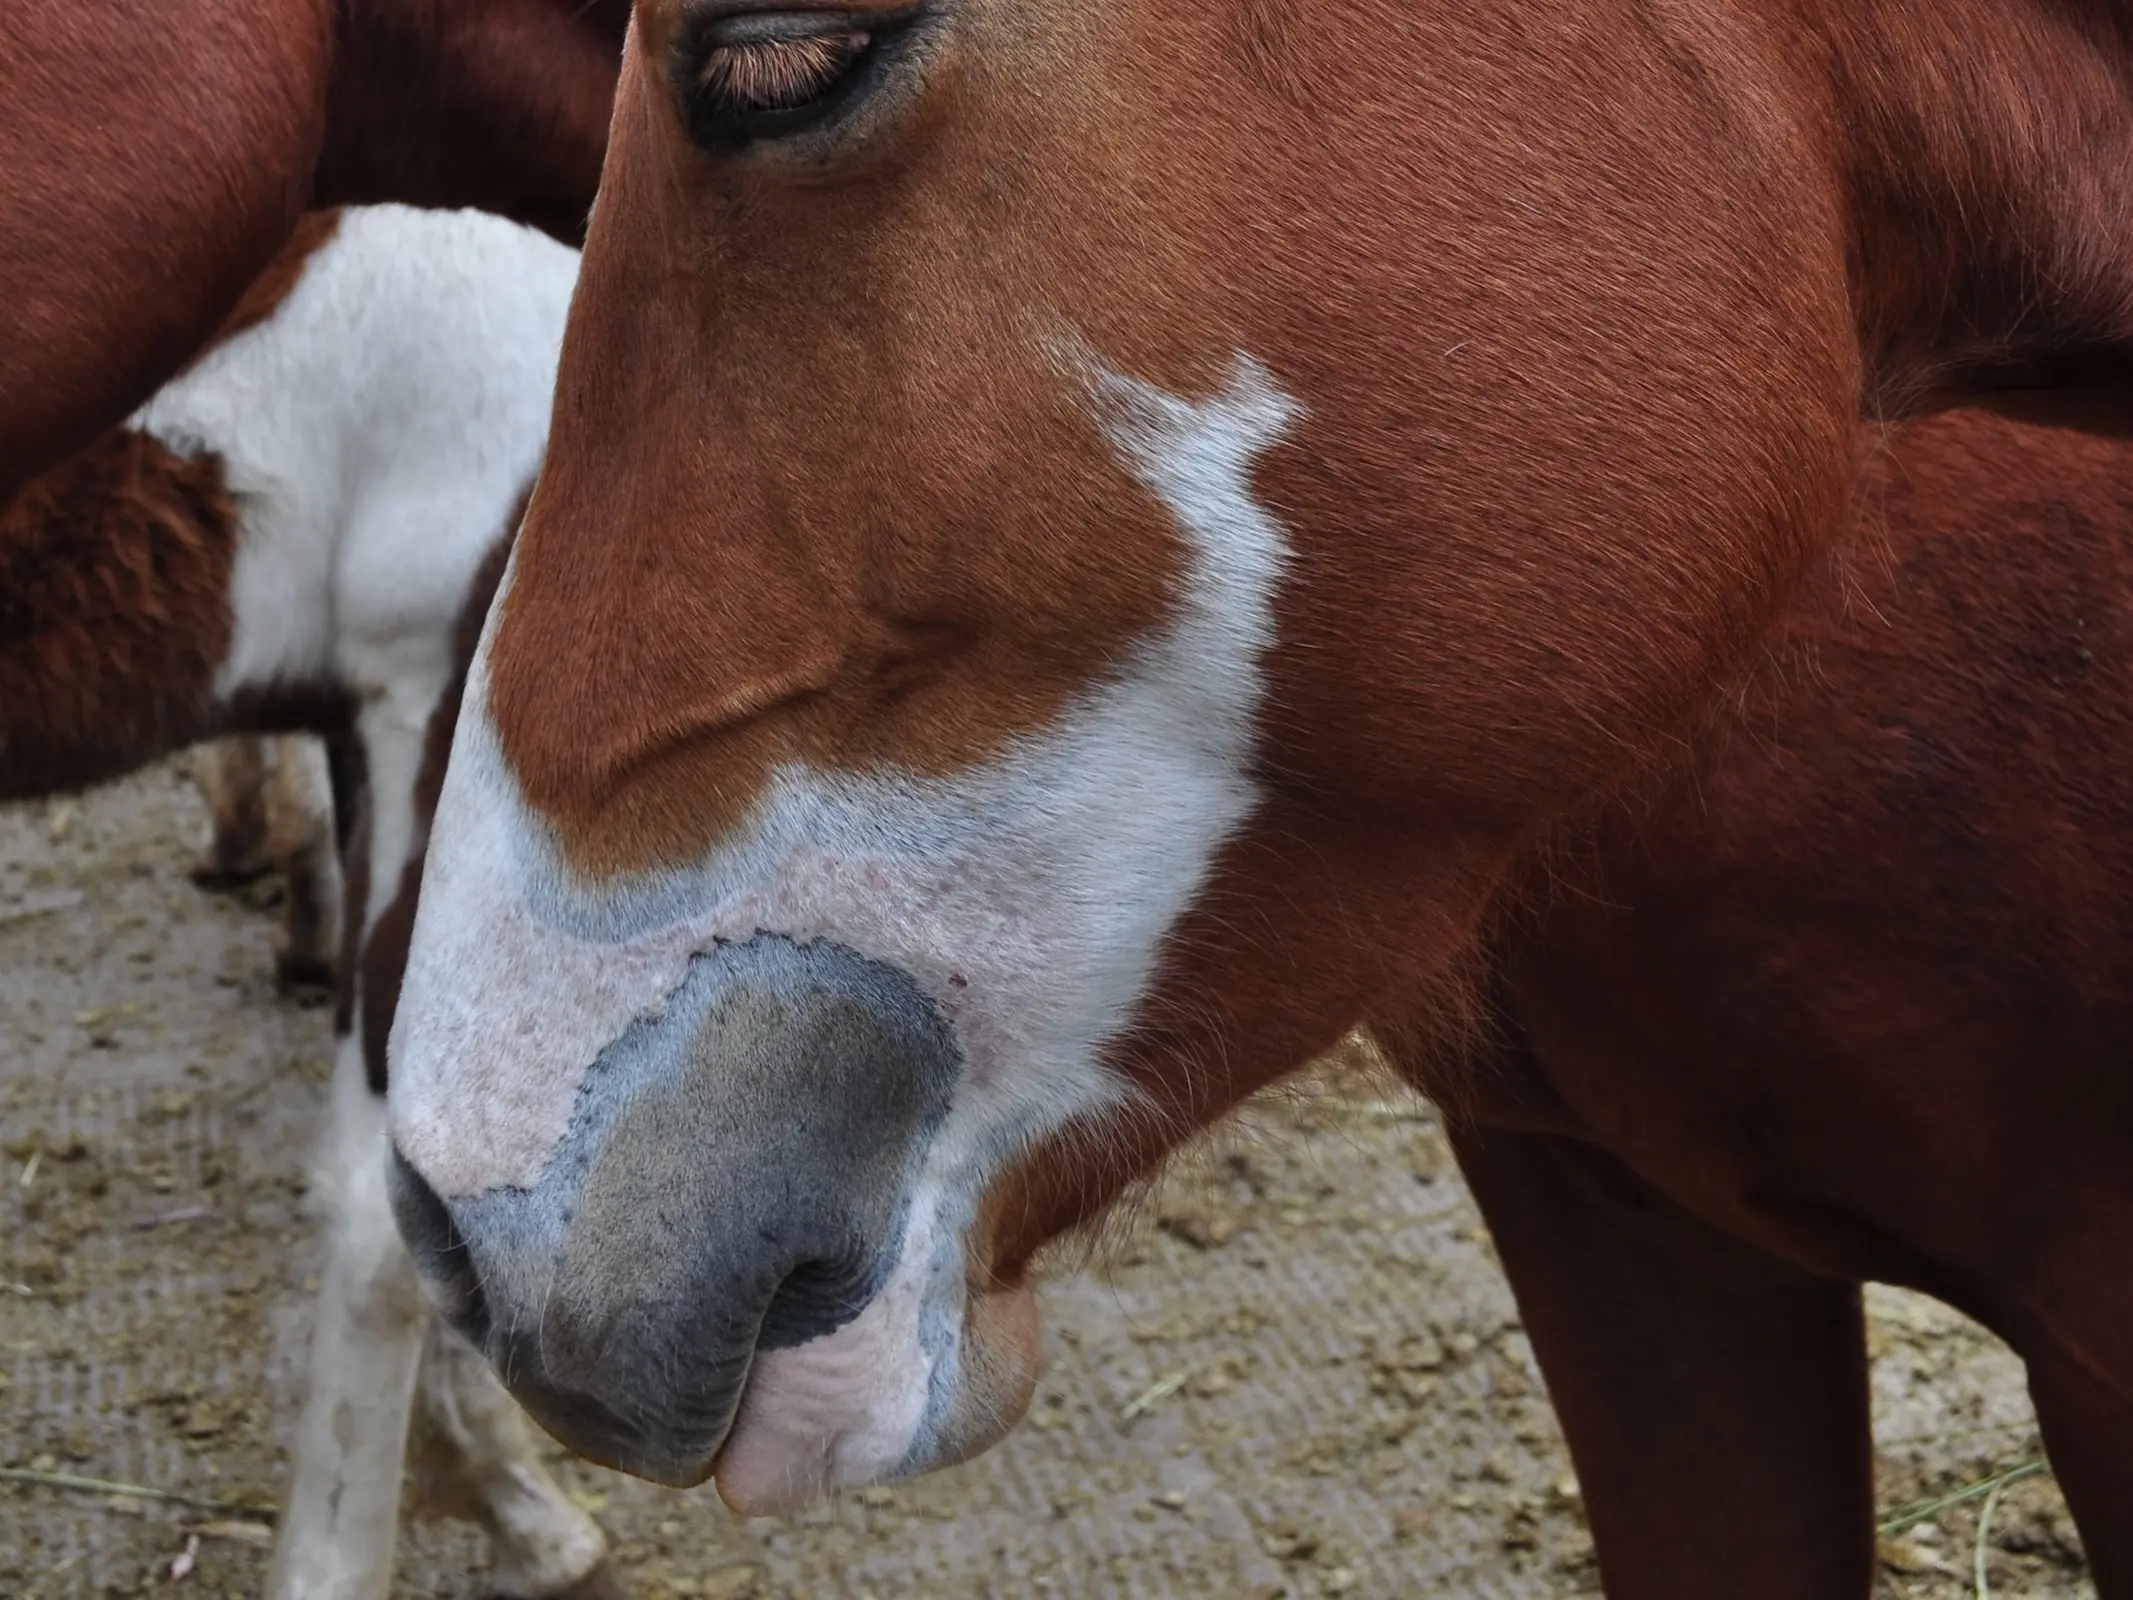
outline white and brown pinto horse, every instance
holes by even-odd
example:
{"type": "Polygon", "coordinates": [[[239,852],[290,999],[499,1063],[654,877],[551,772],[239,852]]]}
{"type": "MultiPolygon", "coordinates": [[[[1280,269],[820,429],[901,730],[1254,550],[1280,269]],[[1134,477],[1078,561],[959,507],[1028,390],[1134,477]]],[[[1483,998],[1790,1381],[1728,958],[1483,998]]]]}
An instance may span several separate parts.
{"type": "Polygon", "coordinates": [[[478,1520],[491,1535],[495,1589],[519,1600],[612,1593],[603,1535],[546,1474],[521,1415],[462,1342],[434,1327],[385,1201],[384,1044],[398,991],[424,846],[467,664],[543,450],[554,371],[578,258],[548,237],[494,216],[384,206],[309,214],[206,352],[123,425],[36,478],[0,514],[0,799],[43,795],[113,778],[208,735],[302,729],[345,740],[354,773],[334,1080],[313,1190],[328,1236],[308,1379],[269,1592],[279,1600],[380,1600],[389,1590],[412,1409],[417,1457],[440,1508],[478,1520]]]}
{"type": "Polygon", "coordinates": [[[628,0],[163,0],[151,9],[82,5],[72,0],[8,0],[0,12],[0,275],[9,303],[0,325],[0,504],[29,477],[116,424],[203,347],[289,234],[303,208],[385,201],[494,210],[578,244],[603,151],[628,0]]]}
{"type": "MultiPolygon", "coordinates": [[[[1478,1023],[1483,934],[1567,828],[1663,763],[1748,665],[1806,569],[1843,526],[1860,457],[1878,424],[1982,389],[2122,376],[2133,336],[2133,21],[2067,0],[1479,3],[1109,0],[645,0],[639,5],[560,376],[552,449],[474,668],[438,816],[392,1057],[398,1207],[439,1298],[545,1424],[586,1454],[761,1511],[971,1454],[1021,1414],[1038,1364],[1031,1253],[1100,1210],[1188,1132],[1366,1020],[1420,1079],[1478,1023]]],[[[1540,1348],[1574,1428],[1615,1593],[1678,1597],[1652,1527],[1746,1596],[1864,1594],[1871,1560],[1862,1435],[1756,1438],[1682,1429],[1665,1461],[1593,1444],[1617,1426],[1563,1318],[1540,1348]]],[[[1653,1157],[1623,1130],[1642,1090],[1597,1075],[1565,1091],[1594,1160],[1740,1236],[1716,1197],[1764,1196],[1792,1225],[1739,1248],[1847,1275],[1826,1214],[1709,1130],[1653,1157]]],[[[2133,1409],[2127,1128],[2115,1177],[2089,1166],[2055,1217],[2111,1287],[2033,1312],[2084,1352],[2084,1395],[2133,1409]]],[[[2132,1592],[2129,1455],[2040,1388],[2101,1583],[2132,1592]]],[[[1580,1287],[1602,1331],[1675,1307],[1691,1327],[1724,1284],[1621,1254],[1615,1279],[1580,1287]]],[[[1683,1382],[1705,1414],[1829,1374],[1780,1343],[1709,1355],[1683,1382]]],[[[1858,1102],[1831,1098],[1796,1121],[1808,1147],[1882,1157],[1858,1102]]],[[[1584,1215],[1572,1195],[1519,1266],[1529,1296],[1584,1215]]]]}

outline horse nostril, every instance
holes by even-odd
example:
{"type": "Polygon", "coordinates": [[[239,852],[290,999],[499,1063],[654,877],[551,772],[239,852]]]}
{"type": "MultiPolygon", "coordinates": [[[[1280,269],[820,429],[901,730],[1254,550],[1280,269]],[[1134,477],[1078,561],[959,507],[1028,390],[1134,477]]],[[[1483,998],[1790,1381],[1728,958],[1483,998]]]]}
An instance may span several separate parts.
{"type": "Polygon", "coordinates": [[[391,1151],[388,1188],[395,1221],[413,1257],[426,1292],[452,1326],[478,1349],[485,1344],[489,1323],[487,1303],[467,1247],[443,1200],[394,1145],[391,1151]]]}
{"type": "Polygon", "coordinates": [[[857,1250],[843,1259],[815,1258],[801,1261],[783,1277],[766,1306],[757,1339],[758,1348],[769,1350],[793,1347],[830,1332],[850,1321],[869,1302],[878,1286],[879,1271],[857,1250]]]}

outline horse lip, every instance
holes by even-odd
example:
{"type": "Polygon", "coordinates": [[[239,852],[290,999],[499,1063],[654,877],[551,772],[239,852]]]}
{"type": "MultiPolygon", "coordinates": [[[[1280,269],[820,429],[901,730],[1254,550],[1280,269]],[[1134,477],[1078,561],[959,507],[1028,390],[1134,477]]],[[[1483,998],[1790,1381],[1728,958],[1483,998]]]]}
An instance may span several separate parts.
{"type": "Polygon", "coordinates": [[[671,1488],[695,1488],[710,1478],[733,1428],[754,1362],[757,1347],[751,1337],[723,1359],[741,1368],[736,1378],[724,1379],[714,1372],[699,1394],[667,1392],[625,1397],[626,1411],[615,1400],[553,1376],[536,1337],[523,1334],[510,1338],[494,1335],[480,1347],[514,1399],[554,1439],[576,1455],[595,1464],[671,1488]]]}
{"type": "MultiPolygon", "coordinates": [[[[576,1455],[596,1465],[675,1489],[696,1488],[712,1477],[731,1425],[730,1415],[708,1448],[653,1448],[651,1439],[598,1398],[515,1375],[506,1384],[513,1396],[541,1428],[576,1455]]],[[[685,1445],[691,1429],[665,1429],[665,1436],[685,1445]]]]}

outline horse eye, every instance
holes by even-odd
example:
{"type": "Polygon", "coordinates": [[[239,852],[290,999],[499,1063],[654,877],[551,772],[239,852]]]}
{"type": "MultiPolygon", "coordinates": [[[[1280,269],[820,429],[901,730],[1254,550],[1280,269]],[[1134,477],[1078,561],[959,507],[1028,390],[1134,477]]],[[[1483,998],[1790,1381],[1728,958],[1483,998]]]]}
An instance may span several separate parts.
{"type": "Polygon", "coordinates": [[[689,96],[691,130],[699,143],[723,148],[794,132],[819,120],[846,97],[861,65],[875,46],[874,33],[845,21],[816,17],[756,17],[740,19],[710,33],[694,75],[689,96]]]}

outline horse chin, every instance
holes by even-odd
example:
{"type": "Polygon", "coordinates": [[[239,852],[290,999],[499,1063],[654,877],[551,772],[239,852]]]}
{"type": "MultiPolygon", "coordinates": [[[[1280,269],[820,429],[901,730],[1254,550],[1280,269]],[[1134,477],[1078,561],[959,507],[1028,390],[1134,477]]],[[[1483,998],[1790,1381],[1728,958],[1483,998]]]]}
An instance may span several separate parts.
{"type": "Polygon", "coordinates": [[[854,1488],[934,1470],[974,1456],[1005,1436],[1026,1412],[1040,1368],[1040,1331],[1034,1296],[1026,1285],[969,1297],[955,1341],[956,1376],[952,1390],[937,1395],[933,1377],[936,1361],[916,1338],[916,1320],[886,1295],[845,1328],[801,1346],[759,1353],[714,1470],[717,1492],[731,1511],[749,1516],[793,1513],[838,1488],[854,1488]]]}
{"type": "Polygon", "coordinates": [[[933,1433],[925,1460],[908,1463],[909,1472],[928,1471],[956,1464],[979,1454],[1005,1437],[1025,1416],[1042,1368],[1041,1327],[1034,1293],[1026,1283],[971,1297],[966,1309],[956,1390],[944,1416],[933,1433]]]}

